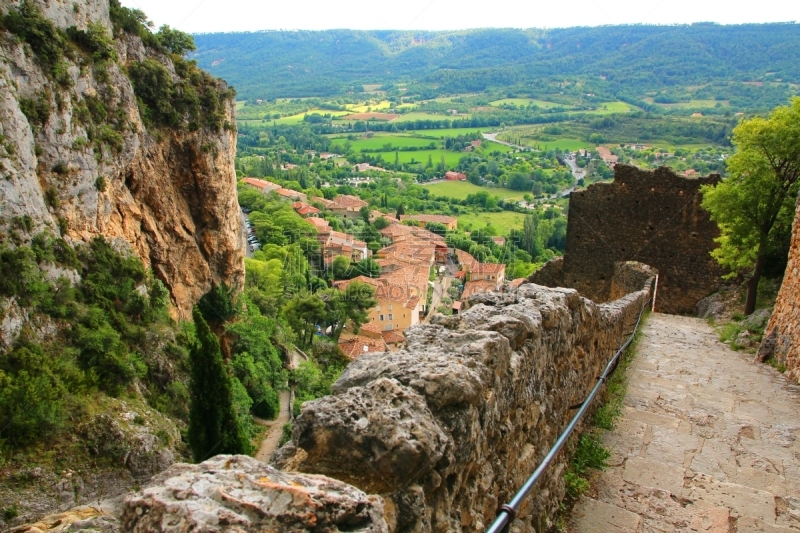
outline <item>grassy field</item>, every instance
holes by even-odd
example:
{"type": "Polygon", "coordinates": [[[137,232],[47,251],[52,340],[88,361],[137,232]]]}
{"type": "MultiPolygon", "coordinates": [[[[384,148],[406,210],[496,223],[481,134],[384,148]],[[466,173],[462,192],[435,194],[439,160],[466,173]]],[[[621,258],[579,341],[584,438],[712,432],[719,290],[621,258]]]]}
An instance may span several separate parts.
{"type": "Polygon", "coordinates": [[[376,134],[374,137],[349,141],[344,137],[334,138],[332,141],[332,146],[340,147],[349,142],[354,150],[358,152],[363,149],[371,150],[380,149],[387,144],[391,144],[393,148],[410,147],[426,147],[433,141],[438,147],[439,143],[438,140],[393,134],[380,135],[376,134]]]}
{"type": "Polygon", "coordinates": [[[431,184],[423,185],[430,190],[432,194],[451,197],[460,200],[466,199],[468,195],[483,191],[488,192],[490,195],[505,199],[518,200],[522,200],[524,192],[501,188],[491,188],[483,187],[464,181],[444,181],[431,184]]]}
{"type": "Polygon", "coordinates": [[[512,104],[518,107],[524,107],[532,105],[535,105],[541,108],[546,109],[556,107],[573,107],[571,106],[542,100],[527,98],[506,98],[498,100],[489,103],[489,105],[497,107],[498,106],[512,104]]]}
{"type": "Polygon", "coordinates": [[[394,122],[404,122],[420,120],[430,120],[439,121],[447,119],[454,120],[456,119],[471,118],[471,116],[467,114],[461,115],[455,115],[435,114],[423,112],[411,112],[403,115],[393,121],[394,122]]]}
{"type": "Polygon", "coordinates": [[[366,102],[362,104],[358,105],[353,105],[351,104],[347,106],[349,113],[365,113],[369,111],[378,111],[391,108],[391,104],[388,100],[384,100],[379,102],[366,102]]]}
{"type": "Polygon", "coordinates": [[[564,150],[574,151],[579,149],[590,148],[594,148],[594,144],[577,139],[563,138],[565,139],[558,139],[546,141],[541,141],[533,139],[523,139],[531,146],[537,145],[544,151],[557,148],[564,150]]]}
{"type": "Polygon", "coordinates": [[[412,133],[418,136],[426,137],[430,137],[438,139],[444,137],[456,137],[459,135],[464,135],[479,132],[487,132],[494,128],[450,128],[448,129],[435,129],[413,130],[405,130],[406,134],[412,133]]]}
{"type": "Polygon", "coordinates": [[[517,212],[504,211],[496,213],[475,213],[463,214],[458,216],[458,228],[463,229],[470,226],[473,231],[489,225],[493,226],[502,235],[508,235],[511,229],[522,229],[525,215],[517,212]]]}
{"type": "MultiPolygon", "coordinates": [[[[688,102],[680,102],[672,104],[666,104],[658,103],[654,104],[666,108],[713,108],[718,103],[726,107],[730,105],[730,102],[725,100],[720,101],[709,99],[704,100],[692,100],[688,102]]],[[[647,100],[652,102],[652,97],[647,100]]]]}
{"type": "MultiPolygon", "coordinates": [[[[335,118],[336,117],[343,116],[349,114],[349,111],[337,111],[318,109],[312,109],[312,110],[294,115],[278,118],[280,119],[270,119],[265,123],[271,125],[273,122],[279,125],[294,125],[302,123],[304,116],[316,113],[323,115],[328,114],[335,118]]],[[[262,123],[262,120],[242,120],[238,122],[246,124],[251,124],[262,123]]]]}
{"type": "Polygon", "coordinates": [[[597,105],[598,109],[594,111],[590,111],[586,113],[593,114],[601,114],[624,113],[630,112],[636,110],[637,108],[626,103],[619,101],[614,102],[604,102],[597,105]]]}

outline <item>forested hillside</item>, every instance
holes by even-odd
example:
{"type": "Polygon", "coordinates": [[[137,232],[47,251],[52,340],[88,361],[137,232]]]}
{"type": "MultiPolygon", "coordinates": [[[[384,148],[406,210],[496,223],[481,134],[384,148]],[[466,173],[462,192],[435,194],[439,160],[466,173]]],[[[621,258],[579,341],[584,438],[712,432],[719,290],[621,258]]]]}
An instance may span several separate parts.
{"type": "Polygon", "coordinates": [[[585,76],[588,90],[635,96],[656,89],[704,84],[716,81],[777,81],[789,91],[788,83],[800,82],[800,24],[727,25],[703,24],[667,26],[615,26],[545,30],[487,29],[448,32],[355,31],[347,30],[214,34],[196,35],[198,65],[235,85],[239,95],[249,99],[297,96],[328,96],[370,83],[417,81],[451,92],[480,91],[493,87],[531,86],[545,79],[585,76]]]}

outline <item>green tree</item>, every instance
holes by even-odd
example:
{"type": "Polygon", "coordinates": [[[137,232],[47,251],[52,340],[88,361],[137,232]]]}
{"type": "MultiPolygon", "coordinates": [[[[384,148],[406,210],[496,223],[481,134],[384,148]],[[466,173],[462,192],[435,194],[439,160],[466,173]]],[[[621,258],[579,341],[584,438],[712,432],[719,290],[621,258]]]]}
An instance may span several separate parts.
{"type": "Polygon", "coordinates": [[[348,285],[344,291],[333,288],[320,291],[319,295],[325,303],[325,310],[323,322],[326,330],[329,326],[331,338],[337,341],[348,322],[352,323],[354,332],[358,332],[361,325],[368,321],[369,311],[378,303],[374,297],[375,293],[373,286],[355,281],[348,285]]]}
{"type": "Polygon", "coordinates": [[[298,342],[302,348],[306,348],[312,344],[313,339],[317,326],[322,324],[325,318],[326,307],[324,302],[317,294],[307,295],[298,294],[289,301],[284,308],[284,315],[290,326],[297,336],[298,342]]]}
{"type": "Polygon", "coordinates": [[[375,229],[380,230],[384,229],[390,225],[390,222],[385,217],[381,216],[376,219],[373,223],[373,225],[375,229]]]}
{"type": "Polygon", "coordinates": [[[744,313],[751,314],[755,309],[759,282],[765,267],[769,249],[780,227],[791,224],[800,176],[800,98],[794,98],[789,106],[780,106],[773,111],[768,118],[758,117],[743,121],[734,130],[732,139],[737,152],[728,159],[728,177],[717,185],[704,187],[702,204],[711,214],[711,218],[719,224],[721,234],[717,241],[720,246],[711,253],[719,264],[730,271],[730,277],[750,270],[744,313]]]}
{"type": "Polygon", "coordinates": [[[344,256],[337,256],[333,261],[331,267],[331,271],[334,279],[338,280],[347,279],[350,277],[351,271],[351,261],[348,257],[344,256]]]}
{"type": "Polygon", "coordinates": [[[402,215],[405,214],[405,209],[403,203],[400,203],[397,208],[396,213],[396,218],[400,219],[398,218],[402,215]]]}
{"type": "Polygon", "coordinates": [[[191,400],[188,439],[195,461],[199,462],[218,454],[246,454],[251,452],[251,446],[239,422],[235,406],[231,381],[223,360],[218,339],[210,329],[198,307],[194,307],[193,312],[197,341],[190,351],[190,394],[191,400]]]}
{"type": "Polygon", "coordinates": [[[537,216],[532,214],[526,216],[523,225],[522,242],[520,247],[530,255],[535,260],[542,254],[542,245],[539,236],[539,220],[537,216]]]}
{"type": "Polygon", "coordinates": [[[163,25],[155,35],[158,41],[161,45],[172,53],[177,55],[182,56],[189,52],[196,50],[196,46],[192,36],[176,29],[171,28],[167,25],[163,25]]]}

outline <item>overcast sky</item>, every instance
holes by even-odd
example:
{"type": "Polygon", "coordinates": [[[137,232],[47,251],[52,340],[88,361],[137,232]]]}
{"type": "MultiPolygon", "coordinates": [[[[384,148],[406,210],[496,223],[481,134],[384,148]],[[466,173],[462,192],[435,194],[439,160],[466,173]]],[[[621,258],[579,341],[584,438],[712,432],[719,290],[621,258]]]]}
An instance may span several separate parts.
{"type": "Polygon", "coordinates": [[[726,24],[761,22],[800,21],[800,1],[796,0],[643,0],[566,0],[554,1],[532,0],[405,0],[401,2],[380,0],[121,0],[122,5],[142,9],[158,27],[164,23],[191,33],[210,32],[252,31],[272,29],[405,29],[446,30],[485,27],[555,27],[645,23],[666,24],[711,21],[726,24]]]}

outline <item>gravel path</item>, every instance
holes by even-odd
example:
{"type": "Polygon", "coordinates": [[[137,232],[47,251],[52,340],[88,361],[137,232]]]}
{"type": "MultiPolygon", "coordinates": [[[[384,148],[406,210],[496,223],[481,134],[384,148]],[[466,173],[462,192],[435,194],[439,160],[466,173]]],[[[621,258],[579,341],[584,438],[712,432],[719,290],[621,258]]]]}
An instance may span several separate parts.
{"type": "Polygon", "coordinates": [[[569,531],[577,533],[711,532],[715,533],[800,532],[800,389],[769,366],[752,363],[752,355],[735,352],[719,342],[713,329],[701,319],[653,313],[646,323],[633,365],[624,410],[615,429],[604,436],[605,443],[612,451],[610,465],[594,482],[591,496],[584,496],[575,506],[569,531]]]}

